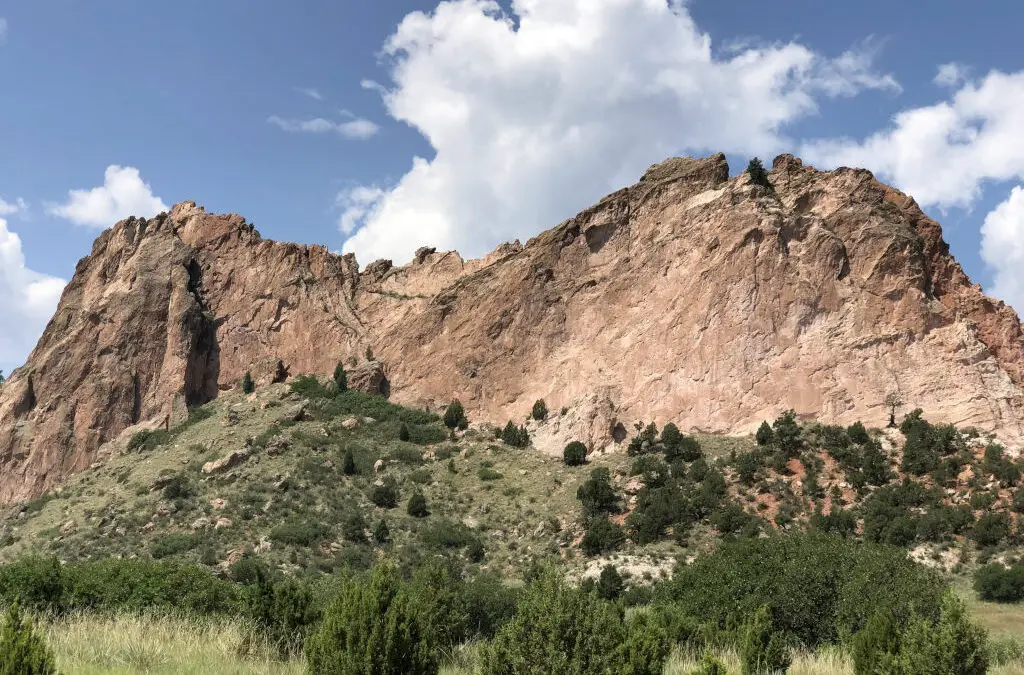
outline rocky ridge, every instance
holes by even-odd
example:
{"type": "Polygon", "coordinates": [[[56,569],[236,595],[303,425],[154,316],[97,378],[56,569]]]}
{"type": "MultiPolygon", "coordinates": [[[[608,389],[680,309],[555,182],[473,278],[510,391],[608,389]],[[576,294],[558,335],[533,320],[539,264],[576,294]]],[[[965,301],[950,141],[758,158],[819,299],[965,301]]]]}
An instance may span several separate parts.
{"type": "MultiPolygon", "coordinates": [[[[599,448],[637,420],[674,421],[685,430],[743,433],[787,408],[827,422],[885,424],[885,395],[896,391],[908,408],[922,407],[932,419],[995,432],[1011,445],[1024,438],[1024,339],[1016,312],[983,294],[950,255],[939,226],[911,198],[879,182],[866,170],[818,171],[785,154],[774,161],[771,190],[751,184],[746,175],[731,178],[723,154],[703,159],[675,158],[650,168],[640,181],[525,243],[505,244],[481,260],[463,260],[459,253],[421,249],[407,266],[378,260],[360,270],[353,255],[334,256],[326,248],[265,240],[239,215],[213,215],[188,201],[151,220],[128,218],[103,233],[79,264],[54,316],[26,364],[0,389],[0,501],[34,496],[96,461],[102,446],[140,426],[174,426],[188,410],[235,386],[247,369],[264,384],[302,373],[329,373],[339,360],[350,365],[356,385],[413,406],[439,406],[457,396],[476,419],[522,419],[539,397],[553,410],[572,406],[570,433],[599,448]]],[[[548,450],[559,449],[563,434],[552,432],[548,450]]]]}

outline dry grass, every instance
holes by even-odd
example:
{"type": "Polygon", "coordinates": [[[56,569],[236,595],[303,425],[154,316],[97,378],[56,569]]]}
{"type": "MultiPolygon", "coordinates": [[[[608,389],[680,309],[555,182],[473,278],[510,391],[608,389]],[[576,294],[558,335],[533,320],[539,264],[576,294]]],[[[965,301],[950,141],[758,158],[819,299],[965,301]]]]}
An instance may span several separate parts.
{"type": "MultiPolygon", "coordinates": [[[[837,649],[825,649],[815,653],[797,652],[787,675],[853,675],[852,663],[847,655],[837,649]]],[[[669,659],[664,670],[665,675],[687,675],[697,669],[701,654],[696,655],[677,650],[669,659]]],[[[729,673],[739,673],[741,668],[738,653],[726,650],[715,654],[725,665],[729,673]]]]}
{"type": "Polygon", "coordinates": [[[152,673],[157,674],[185,674],[214,673],[226,675],[277,674],[303,673],[303,664],[299,661],[283,663],[269,659],[266,650],[255,650],[256,654],[242,655],[240,650],[245,634],[245,624],[227,619],[185,619],[166,615],[156,616],[121,615],[110,617],[83,614],[42,623],[50,644],[56,655],[60,672],[73,675],[152,673]]]}

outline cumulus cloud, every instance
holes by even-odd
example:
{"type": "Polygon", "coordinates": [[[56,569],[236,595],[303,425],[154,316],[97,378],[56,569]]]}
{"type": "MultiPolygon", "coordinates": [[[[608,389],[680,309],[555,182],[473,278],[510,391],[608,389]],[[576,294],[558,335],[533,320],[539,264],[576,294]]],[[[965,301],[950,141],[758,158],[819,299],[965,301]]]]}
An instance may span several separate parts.
{"type": "Polygon", "coordinates": [[[307,88],[297,87],[295,91],[315,100],[319,101],[323,100],[323,96],[317,89],[313,88],[307,88]]]}
{"type": "Polygon", "coordinates": [[[363,186],[359,185],[345,190],[338,195],[337,204],[342,210],[342,214],[339,220],[339,229],[346,234],[351,234],[358,225],[375,205],[384,197],[385,193],[381,188],[374,186],[363,186]]]}
{"type": "Polygon", "coordinates": [[[983,181],[1024,180],[1024,127],[1020,123],[1020,112],[1024,107],[1024,71],[1010,74],[994,71],[979,82],[967,82],[947,99],[931,105],[905,110],[895,115],[891,126],[862,140],[848,139],[818,141],[807,144],[800,152],[805,158],[825,166],[859,166],[868,167],[913,196],[924,206],[951,207],[969,207],[980,195],[983,181]]]}
{"type": "Polygon", "coordinates": [[[1004,300],[1020,312],[1024,311],[1024,188],[1018,186],[1013,188],[1009,197],[988,214],[981,229],[982,238],[981,255],[984,261],[994,271],[994,280],[992,286],[986,289],[989,293],[1004,300]]]}
{"type": "Polygon", "coordinates": [[[383,46],[392,81],[387,87],[367,79],[361,86],[381,92],[388,114],[420,131],[436,152],[432,159],[415,157],[408,172],[368,208],[361,201],[365,216],[343,219],[343,227],[361,226],[343,246],[365,261],[381,256],[406,261],[419,245],[434,245],[477,256],[504,240],[527,237],[567,216],[611,190],[634,181],[650,164],[681,152],[771,153],[786,146],[783,130],[788,123],[816,112],[819,97],[849,96],[867,88],[893,90],[899,87],[891,77],[872,72],[870,45],[863,45],[830,60],[797,43],[736,47],[724,55],[713,55],[710,37],[698,29],[681,0],[514,0],[510,15],[494,0],[451,0],[431,11],[408,14],[383,46]]]}
{"type": "Polygon", "coordinates": [[[78,225],[105,228],[128,216],[144,217],[149,218],[170,208],[153,194],[150,185],[144,182],[137,168],[109,165],[105,171],[103,185],[95,188],[70,190],[67,202],[63,204],[48,204],[47,213],[70,221],[78,225]]]}
{"type": "Polygon", "coordinates": [[[22,213],[28,210],[28,205],[24,199],[18,198],[13,202],[8,202],[1,198],[0,199],[0,216],[7,216],[22,213]]]}
{"type": "Polygon", "coordinates": [[[351,119],[345,122],[336,122],[321,118],[317,118],[305,120],[287,119],[276,116],[270,116],[267,121],[285,131],[292,133],[336,133],[343,138],[350,140],[365,140],[375,135],[379,130],[379,126],[370,120],[359,118],[351,119]]]}
{"type": "Polygon", "coordinates": [[[22,363],[31,350],[54,311],[66,282],[62,279],[34,272],[26,267],[20,237],[8,229],[7,221],[0,217],[0,314],[3,318],[4,329],[0,333],[0,364],[12,365],[22,363]]]}
{"type": "Polygon", "coordinates": [[[952,63],[943,64],[938,67],[938,70],[933,82],[937,85],[945,87],[954,87],[958,86],[967,79],[967,69],[963,66],[957,63],[951,62],[952,63]]]}

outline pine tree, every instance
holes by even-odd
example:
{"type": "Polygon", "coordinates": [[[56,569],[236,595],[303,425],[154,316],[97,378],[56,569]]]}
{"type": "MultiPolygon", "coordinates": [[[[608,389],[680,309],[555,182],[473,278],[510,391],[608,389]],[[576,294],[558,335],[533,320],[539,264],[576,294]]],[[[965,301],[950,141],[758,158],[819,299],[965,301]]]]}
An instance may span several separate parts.
{"type": "Polygon", "coordinates": [[[0,631],[0,673],[15,675],[56,675],[55,658],[31,620],[22,616],[18,603],[14,602],[9,608],[6,623],[0,631]]]}
{"type": "Polygon", "coordinates": [[[343,392],[348,389],[347,378],[347,374],[342,363],[340,361],[336,366],[333,375],[334,382],[336,383],[338,392],[343,392]]]}
{"type": "Polygon", "coordinates": [[[345,452],[343,460],[343,473],[350,476],[357,474],[357,469],[352,451],[348,448],[345,452]]]}
{"type": "Polygon", "coordinates": [[[418,518],[422,518],[429,515],[429,511],[427,507],[426,499],[422,493],[416,492],[410,499],[407,505],[407,513],[411,516],[418,518]]]}
{"type": "Polygon", "coordinates": [[[249,371],[246,371],[241,382],[242,391],[246,394],[250,394],[254,392],[255,388],[255,384],[249,371]]]}
{"type": "Polygon", "coordinates": [[[379,544],[387,544],[390,540],[390,533],[389,528],[385,520],[381,519],[374,528],[373,535],[374,540],[379,544]]]}
{"type": "Polygon", "coordinates": [[[467,429],[468,423],[463,406],[459,400],[455,399],[448,406],[445,411],[443,419],[445,425],[450,429],[467,429]]]}
{"type": "Polygon", "coordinates": [[[769,180],[768,175],[759,158],[755,157],[748,163],[747,171],[753,184],[761,186],[766,188],[772,191],[773,187],[769,180]]]}

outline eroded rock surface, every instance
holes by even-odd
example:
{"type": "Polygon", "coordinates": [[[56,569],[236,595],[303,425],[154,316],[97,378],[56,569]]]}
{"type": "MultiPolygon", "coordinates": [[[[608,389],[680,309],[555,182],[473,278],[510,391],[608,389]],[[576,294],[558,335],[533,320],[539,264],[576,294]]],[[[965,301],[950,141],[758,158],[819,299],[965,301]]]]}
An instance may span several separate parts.
{"type": "Polygon", "coordinates": [[[579,431],[593,449],[611,441],[611,418],[629,428],[635,420],[675,421],[683,430],[745,432],[786,409],[836,423],[886,424],[885,394],[898,391],[908,408],[922,407],[930,419],[995,431],[1012,444],[1023,437],[1024,342],[1018,317],[1010,307],[984,296],[949,254],[939,226],[908,197],[854,168],[822,173],[785,154],[776,159],[770,176],[775,192],[751,185],[745,176],[730,178],[723,155],[702,159],[674,158],[651,168],[638,182],[524,244],[512,241],[477,261],[423,247],[407,266],[377,260],[360,273],[355,257],[333,255],[325,248],[264,240],[241,216],[210,214],[188,201],[151,220],[127,219],[103,233],[77,268],[52,321],[24,367],[15,371],[0,392],[0,501],[31,497],[97,460],[99,447],[143,420],[168,427],[184,419],[189,407],[236,386],[248,369],[260,384],[303,373],[330,374],[337,362],[350,363],[350,384],[414,406],[439,407],[458,397],[474,421],[522,420],[538,397],[553,411],[599,396],[615,409],[582,408],[566,418],[567,433],[549,431],[551,450],[579,431]]]}

